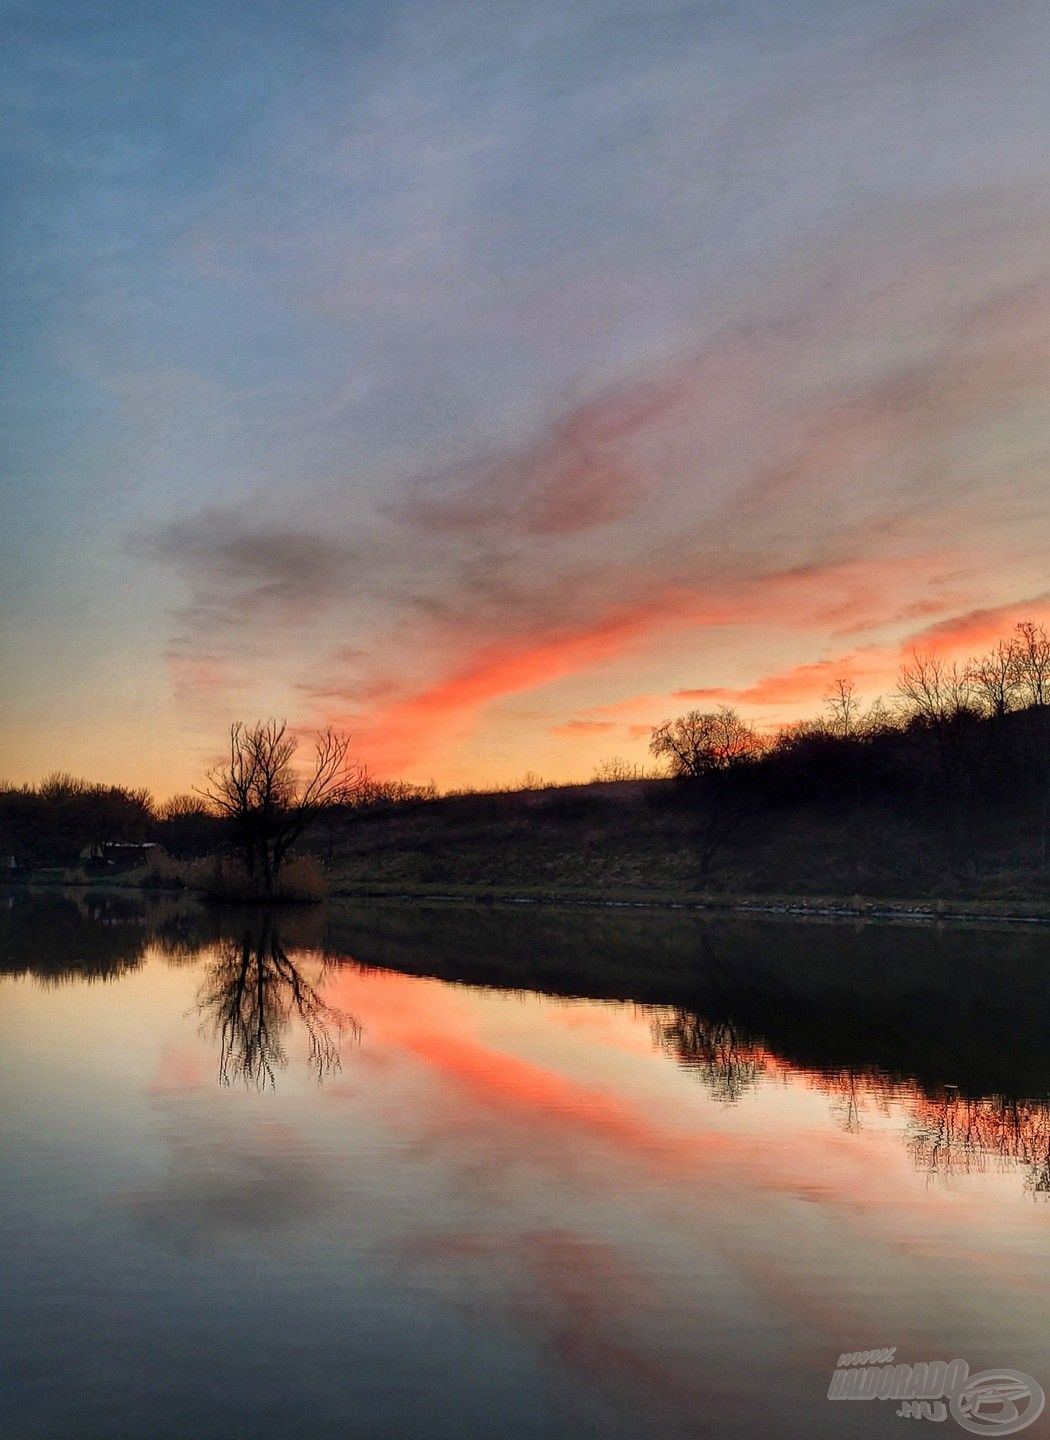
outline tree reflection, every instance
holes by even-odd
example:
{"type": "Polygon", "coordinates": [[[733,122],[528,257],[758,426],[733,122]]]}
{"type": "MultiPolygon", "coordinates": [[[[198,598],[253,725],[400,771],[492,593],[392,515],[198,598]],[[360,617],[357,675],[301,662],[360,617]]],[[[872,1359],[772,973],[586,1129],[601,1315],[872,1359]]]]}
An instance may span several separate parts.
{"type": "Polygon", "coordinates": [[[307,1035],[309,1064],[319,1080],[339,1066],[341,1041],[347,1033],[358,1039],[361,1029],[351,1016],[327,1003],[317,985],[311,982],[283,947],[274,921],[267,919],[237,939],[222,939],[197,997],[204,1024],[220,1042],[219,1076],[224,1085],[237,1078],[257,1087],[275,1084],[276,1073],[287,1066],[286,1038],[293,1018],[297,1016],[307,1035]]]}
{"type": "Polygon", "coordinates": [[[319,1078],[338,1066],[341,1042],[358,1025],[322,998],[325,969],[345,961],[498,987],[634,1000],[646,1007],[655,1040],[721,1104],[741,1103],[765,1081],[791,1078],[825,1097],[846,1132],[862,1131],[877,1114],[900,1135],[919,1170],[941,1179],[998,1165],[1023,1168],[1030,1193],[1050,1198],[1050,1063],[1045,1042],[1045,935],[998,937],[994,960],[999,984],[988,986],[988,938],[971,932],[771,925],[568,912],[509,915],[507,911],[311,908],[274,914],[200,906],[185,896],[156,899],[89,891],[72,896],[27,892],[0,897],[0,976],[27,976],[46,986],[115,979],[144,964],[202,965],[201,1024],[218,1043],[220,1080],[270,1086],[286,1064],[292,1025],[301,1020],[310,1066],[319,1078]]]}
{"type": "Polygon", "coordinates": [[[669,1015],[657,1015],[653,1022],[654,1037],[659,1044],[670,1051],[683,1066],[695,1072],[715,1099],[732,1104],[746,1091],[755,1086],[765,1070],[765,1052],[744,1037],[730,1020],[710,1021],[690,1011],[678,1010],[669,1015]]]}
{"type": "Polygon", "coordinates": [[[991,1158],[1010,1166],[1019,1165],[1028,1169],[1027,1187],[1034,1195],[1050,1195],[1050,1107],[1045,1102],[1004,1097],[966,1098],[950,1087],[940,1097],[914,1096],[908,1134],[909,1149],[917,1165],[933,1176],[947,1177],[984,1170],[991,1158]]]}
{"type": "Polygon", "coordinates": [[[828,1097],[843,1128],[851,1134],[861,1130],[864,1113],[874,1110],[886,1116],[894,1105],[904,1120],[906,1142],[914,1163],[931,1178],[948,1179],[955,1175],[983,1172],[994,1161],[1004,1168],[1020,1167],[1027,1171],[1026,1188],[1036,1197],[1050,1197],[1050,1105],[1044,1100],[995,1095],[970,1098],[951,1085],[933,1094],[908,1081],[871,1070],[847,1069],[832,1071],[809,1070],[784,1063],[758,1041],[747,1037],[728,1019],[710,1019],[692,1011],[655,1012],[652,1023],[655,1040],[698,1077],[715,1100],[733,1104],[766,1076],[791,1072],[828,1097]]]}

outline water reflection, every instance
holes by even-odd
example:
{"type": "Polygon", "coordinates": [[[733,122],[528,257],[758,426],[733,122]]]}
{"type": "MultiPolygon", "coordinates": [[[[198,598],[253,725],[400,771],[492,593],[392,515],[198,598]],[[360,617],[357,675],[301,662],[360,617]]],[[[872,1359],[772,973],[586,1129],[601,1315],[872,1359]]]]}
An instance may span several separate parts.
{"type": "Polygon", "coordinates": [[[209,964],[197,999],[204,1023],[219,1043],[219,1077],[225,1085],[235,1078],[254,1086],[274,1085],[277,1072],[287,1065],[286,1038],[293,1015],[300,1021],[308,1040],[308,1062],[320,1081],[340,1063],[340,1044],[345,1036],[359,1037],[359,1028],[352,1016],[326,1002],[321,989],[311,981],[282,944],[275,915],[265,915],[238,938],[222,938],[216,946],[216,958],[209,964]]]}
{"type": "Polygon", "coordinates": [[[766,1072],[766,1055],[762,1047],[749,1042],[730,1020],[711,1021],[688,1010],[676,1010],[669,1016],[658,1012],[653,1021],[653,1034],[658,1043],[671,1052],[683,1066],[695,1071],[709,1093],[717,1100],[732,1103],[757,1084],[766,1072]]]}
{"type": "Polygon", "coordinates": [[[83,894],[0,901],[0,1433],[238,1440],[263,1433],[312,1440],[358,1435],[506,1435],[509,1440],[667,1440],[711,1431],[738,1440],[832,1433],[877,1440],[893,1417],[871,1405],[842,1416],[824,1398],[841,1351],[896,1342],[902,1359],[962,1355],[976,1368],[1010,1365],[1045,1380],[1046,1206],[1050,1174],[1045,937],[723,922],[682,915],[332,907],[273,915],[83,894]]]}
{"type": "MultiPolygon", "coordinates": [[[[861,1131],[866,1113],[888,1114],[892,1103],[900,1106],[906,1117],[906,1142],[916,1166],[933,1178],[984,1171],[993,1159],[1008,1167],[1023,1167],[1027,1172],[1025,1186],[1034,1196],[1050,1195],[1050,1102],[1002,1094],[976,1097],[963,1095],[955,1085],[946,1085],[938,1092],[923,1091],[909,1078],[891,1076],[874,1070],[800,1070],[786,1067],[828,1096],[842,1129],[853,1135],[861,1131]]],[[[784,1063],[758,1040],[748,1038],[730,1021],[708,1019],[687,1010],[657,1013],[653,1020],[654,1039],[697,1077],[714,1100],[732,1105],[763,1079],[785,1073],[784,1063]]]]}
{"type": "Polygon", "coordinates": [[[1022,932],[917,930],[707,921],[698,917],[573,912],[331,907],[273,913],[205,910],[173,899],[146,906],[136,898],[89,893],[11,896],[0,908],[0,973],[31,976],[44,985],[117,979],[138,967],[150,950],[174,964],[200,964],[204,973],[197,996],[204,1034],[217,1045],[219,1081],[271,1088],[287,1064],[292,1027],[301,1028],[309,1067],[320,1081],[339,1066],[342,1045],[361,1036],[354,1016],[325,997],[335,974],[387,968],[494,987],[633,1001],[644,1006],[655,1044],[693,1074],[719,1104],[735,1105],[766,1084],[790,1078],[826,1096],[842,1132],[858,1135],[869,1118],[899,1107],[902,1138],[916,1166],[931,1177],[951,1178],[997,1164],[1023,1168],[1031,1195],[1050,1195],[1050,1055],[1045,1044],[1047,993],[1044,934],[1022,932]]]}
{"type": "Polygon", "coordinates": [[[46,986],[73,980],[89,982],[113,979],[139,966],[157,917],[143,908],[142,904],[119,897],[107,899],[86,893],[74,899],[60,895],[31,893],[24,896],[8,896],[0,906],[0,974],[31,976],[46,986]]]}
{"type": "Polygon", "coordinates": [[[931,1175],[947,1176],[985,1170],[991,1157],[1007,1165],[1021,1165],[1027,1170],[1026,1186],[1035,1196],[1050,1196],[1050,1108],[1046,1104],[1002,1097],[966,1098],[949,1089],[940,1097],[915,1096],[909,1125],[908,1144],[916,1164],[931,1175]]]}

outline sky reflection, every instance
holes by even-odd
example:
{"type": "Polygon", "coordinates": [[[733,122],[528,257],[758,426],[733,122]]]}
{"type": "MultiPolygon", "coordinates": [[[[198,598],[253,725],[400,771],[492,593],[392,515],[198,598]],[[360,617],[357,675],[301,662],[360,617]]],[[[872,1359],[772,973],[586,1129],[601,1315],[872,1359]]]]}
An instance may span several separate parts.
{"type": "Polygon", "coordinates": [[[496,1414],[510,1435],[697,1435],[713,1424],[729,1435],[883,1434],[885,1415],[828,1416],[824,1392],[840,1351],[894,1342],[906,1358],[962,1353],[973,1365],[1008,1364],[1039,1376],[1045,1368],[1047,1096],[968,1095],[870,1066],[812,1068],[793,1063],[729,1014],[710,1018],[680,1005],[563,998],[475,987],[361,965],[321,945],[286,945],[274,929],[165,941],[170,919],[138,929],[139,959],[130,965],[118,936],[110,981],[89,983],[100,957],[87,951],[84,980],[72,955],[61,982],[26,967],[24,946],[0,986],[0,1040],[6,1161],[0,1182],[6,1415],[32,1434],[116,1407],[95,1434],[147,1434],[164,1406],[177,1434],[240,1434],[258,1402],[278,1407],[288,1434],[486,1434],[496,1414]],[[242,1065],[214,1031],[214,999],[246,964],[254,983],[277,993],[261,1002],[272,1031],[265,1065],[242,1065]],[[338,1045],[341,1068],[318,1066],[317,1044],[296,1008],[296,993],[357,1022],[338,1045]],[[61,1341],[75,1357],[66,1381],[42,1381],[42,1347],[61,1341]],[[155,1327],[156,1357],[127,1363],[138,1351],[118,1311],[155,1327]],[[246,1401],[243,1378],[257,1346],[271,1359],[246,1401]],[[103,1365],[94,1332],[107,1324],[112,1361],[103,1365]]]}

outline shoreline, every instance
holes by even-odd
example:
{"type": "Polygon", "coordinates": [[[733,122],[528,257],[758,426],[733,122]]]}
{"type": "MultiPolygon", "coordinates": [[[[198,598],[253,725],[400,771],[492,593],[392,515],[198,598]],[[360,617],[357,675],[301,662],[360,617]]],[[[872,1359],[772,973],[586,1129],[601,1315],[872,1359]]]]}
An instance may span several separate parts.
{"type": "Polygon", "coordinates": [[[957,902],[886,900],[851,901],[843,897],[708,895],[677,897],[666,895],[608,896],[551,891],[536,893],[487,888],[469,892],[443,886],[432,891],[398,889],[392,891],[371,888],[331,891],[329,901],[359,900],[460,905],[559,907],[563,908],[674,911],[700,914],[751,915],[764,918],[845,920],[930,925],[945,923],[1004,923],[1014,925],[1050,926],[1050,907],[1030,911],[1012,906],[997,909],[996,902],[957,902]]]}
{"type": "MultiPolygon", "coordinates": [[[[681,893],[624,889],[610,895],[591,891],[525,889],[521,887],[420,885],[414,887],[371,885],[349,886],[344,883],[332,888],[319,904],[356,902],[495,907],[531,906],[549,908],[667,911],[773,919],[869,922],[918,926],[991,924],[1050,927],[1050,901],[1027,899],[1018,901],[915,899],[853,896],[691,892],[681,893]]],[[[119,878],[73,879],[56,876],[9,880],[3,888],[8,892],[60,890],[130,893],[145,897],[186,897],[211,905],[199,891],[183,886],[162,887],[119,878]]]]}

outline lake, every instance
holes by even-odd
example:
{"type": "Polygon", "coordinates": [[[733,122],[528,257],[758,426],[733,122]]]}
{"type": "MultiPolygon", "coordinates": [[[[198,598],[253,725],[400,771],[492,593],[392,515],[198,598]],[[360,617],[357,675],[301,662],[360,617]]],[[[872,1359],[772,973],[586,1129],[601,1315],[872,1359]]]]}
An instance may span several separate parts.
{"type": "MultiPolygon", "coordinates": [[[[0,901],[0,1430],[4,1440],[209,1440],[389,1437],[794,1437],[910,1434],[897,1401],[841,1402],[826,1398],[840,1354],[896,1346],[896,1362],[966,1359],[971,1370],[1011,1368],[1050,1386],[1050,935],[1036,931],[848,926],[637,911],[335,905],[271,916],[104,895],[16,894],[0,901]]],[[[1046,1412],[1025,1433],[1047,1435],[1046,1412]]]]}

